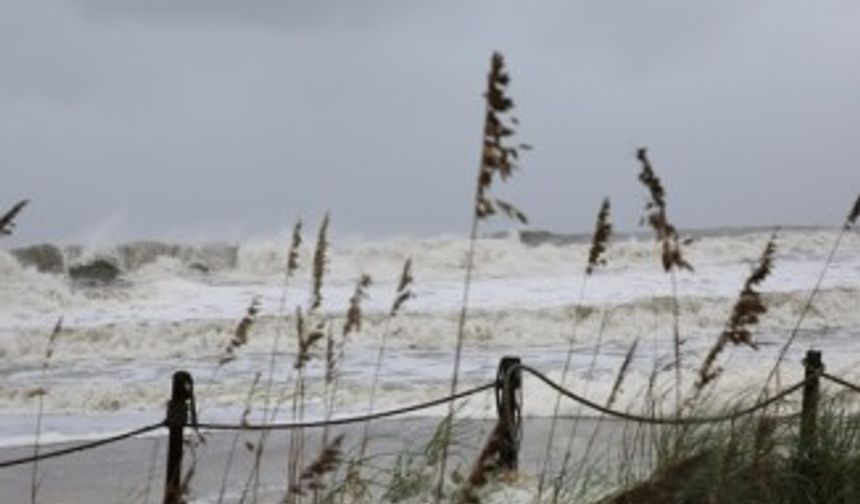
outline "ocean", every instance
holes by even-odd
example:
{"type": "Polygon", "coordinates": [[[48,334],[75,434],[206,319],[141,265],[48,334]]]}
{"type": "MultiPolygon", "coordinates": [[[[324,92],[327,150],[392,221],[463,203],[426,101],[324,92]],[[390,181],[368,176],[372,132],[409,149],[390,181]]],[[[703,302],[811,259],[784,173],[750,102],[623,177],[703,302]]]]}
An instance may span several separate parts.
{"type": "MultiPolygon", "coordinates": [[[[0,251],[0,446],[32,444],[39,388],[45,389],[42,442],[95,438],[163,419],[173,371],[184,369],[194,375],[200,420],[238,422],[257,372],[265,383],[276,335],[281,334],[274,372],[273,402],[284,401],[293,390],[296,308],[308,309],[311,287],[312,236],[306,236],[297,274],[284,283],[288,241],[261,238],[240,243],[135,242],[108,246],[44,246],[0,251]],[[119,277],[105,286],[70,279],[67,270],[101,257],[117,267],[119,277]],[[260,310],[246,343],[230,363],[217,364],[240,321],[255,298],[260,310]],[[47,337],[60,316],[63,324],[45,368],[47,337]]],[[[559,380],[569,350],[573,352],[567,386],[602,403],[631,344],[638,339],[637,351],[623,386],[620,405],[633,405],[654,373],[666,391],[674,385],[674,373],[663,370],[673,355],[673,288],[677,295],[682,349],[682,389],[691,388],[703,357],[725,326],[744,281],[772,233],[763,229],[721,229],[693,232],[684,252],[696,270],[669,276],[662,270],[655,241],[647,235],[621,235],[610,244],[606,265],[585,279],[588,237],[547,233],[512,233],[481,238],[477,243],[460,382],[462,388],[493,381],[500,357],[511,355],[559,380]]],[[[375,409],[411,404],[448,394],[465,275],[467,239],[454,236],[339,241],[336,235],[329,253],[318,319],[324,319],[338,338],[359,276],[367,273],[374,280],[363,303],[364,326],[346,339],[335,416],[365,412],[381,341],[386,340],[375,409]],[[396,318],[388,317],[404,260],[413,260],[414,294],[396,318]]],[[[839,232],[831,228],[789,228],[779,231],[773,274],[760,286],[768,309],[753,331],[758,351],[745,346],[731,347],[721,356],[722,375],[713,396],[726,401],[757,393],[777,353],[798,322],[839,232]]],[[[860,357],[860,235],[849,230],[827,271],[782,370],[785,383],[802,375],[801,361],[807,348],[821,349],[828,371],[858,381],[860,357]]],[[[308,418],[324,417],[324,345],[320,345],[308,366],[308,418]]],[[[537,381],[525,380],[524,416],[547,416],[553,413],[555,394],[537,381]]],[[[493,418],[496,409],[489,394],[466,403],[460,415],[493,418]]],[[[262,421],[263,389],[251,395],[251,421],[262,421]]],[[[565,402],[561,414],[591,414],[565,402]]],[[[289,421],[287,406],[277,418],[289,421]]],[[[445,406],[428,413],[443,416],[445,406]]]]}

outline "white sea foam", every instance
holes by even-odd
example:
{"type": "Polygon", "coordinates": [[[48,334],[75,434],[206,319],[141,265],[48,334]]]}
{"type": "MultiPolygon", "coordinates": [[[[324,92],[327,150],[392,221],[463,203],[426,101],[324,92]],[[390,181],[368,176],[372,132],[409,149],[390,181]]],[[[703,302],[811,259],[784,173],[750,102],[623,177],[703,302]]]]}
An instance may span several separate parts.
{"type": "MultiPolygon", "coordinates": [[[[43,401],[47,412],[121,414],[138,410],[153,411],[162,408],[172,370],[189,368],[198,380],[199,403],[212,415],[235,419],[255,372],[266,369],[277,334],[282,334],[276,378],[284,384],[277,392],[289,394],[295,336],[291,316],[296,305],[307,305],[309,250],[302,251],[302,269],[284,294],[282,274],[286,258],[283,242],[259,240],[238,245],[139,245],[115,248],[111,253],[124,268],[121,284],[80,289],[61,276],[21,266],[11,255],[0,252],[0,360],[5,380],[0,385],[0,415],[23,414],[34,409],[33,389],[43,385],[49,390],[43,401]],[[261,312],[247,345],[240,350],[238,359],[215,371],[217,359],[253,298],[260,299],[261,312]],[[42,365],[47,335],[59,316],[64,316],[64,326],[42,384],[42,365]]],[[[607,393],[625,351],[634,339],[640,339],[639,356],[625,383],[623,400],[633,400],[649,380],[655,356],[671,354],[671,282],[658,265],[653,240],[626,238],[610,247],[607,266],[588,280],[580,300],[588,243],[527,245],[514,237],[480,240],[465,341],[464,387],[492,380],[499,357],[510,353],[558,379],[571,338],[574,351],[570,385],[600,401],[607,393]],[[586,373],[596,344],[602,348],[593,374],[586,373]]],[[[462,292],[466,242],[455,236],[341,244],[332,249],[324,292],[323,313],[338,329],[359,273],[366,272],[376,280],[364,305],[367,318],[362,332],[348,341],[340,413],[361,412],[366,407],[377,351],[388,328],[378,407],[400,405],[447,392],[462,292]],[[414,262],[416,298],[408,302],[404,313],[389,327],[386,317],[402,262],[411,257],[414,262]]],[[[685,381],[692,384],[698,360],[723,327],[750,266],[760,253],[769,234],[749,232],[702,237],[686,252],[697,271],[677,275],[681,333],[685,338],[685,381]]],[[[762,286],[769,310],[755,330],[762,350],[730,349],[722,363],[728,369],[719,390],[738,391],[761,379],[775,353],[801,315],[835,237],[833,230],[787,231],[780,235],[774,274],[762,286]]],[[[810,346],[824,347],[829,369],[849,369],[860,357],[850,339],[860,334],[860,312],[856,307],[860,286],[860,239],[849,233],[805,319],[788,376],[798,373],[799,352],[810,346]]],[[[527,379],[528,414],[551,414],[553,392],[527,379]]],[[[309,414],[322,414],[321,388],[311,384],[309,414]]],[[[475,400],[466,409],[475,415],[494,415],[486,399],[475,400]]],[[[318,360],[311,363],[312,381],[321,373],[318,360]]]]}

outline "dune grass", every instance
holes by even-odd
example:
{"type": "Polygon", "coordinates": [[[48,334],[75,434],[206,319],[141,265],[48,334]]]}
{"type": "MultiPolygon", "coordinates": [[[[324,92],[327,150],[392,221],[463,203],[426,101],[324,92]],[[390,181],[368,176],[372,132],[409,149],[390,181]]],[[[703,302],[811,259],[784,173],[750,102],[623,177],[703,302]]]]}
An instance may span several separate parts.
{"type": "Polygon", "coordinates": [[[657,453],[671,453],[671,457],[661,458],[646,479],[615,482],[624,488],[596,501],[601,504],[714,503],[806,504],[819,503],[844,504],[858,502],[860,495],[860,417],[845,410],[843,405],[831,399],[823,409],[819,421],[817,455],[814,470],[805,469],[797,448],[799,444],[797,423],[791,419],[759,415],[734,424],[686,428],[684,443],[677,443],[670,431],[654,439],[660,446],[657,453]]]}

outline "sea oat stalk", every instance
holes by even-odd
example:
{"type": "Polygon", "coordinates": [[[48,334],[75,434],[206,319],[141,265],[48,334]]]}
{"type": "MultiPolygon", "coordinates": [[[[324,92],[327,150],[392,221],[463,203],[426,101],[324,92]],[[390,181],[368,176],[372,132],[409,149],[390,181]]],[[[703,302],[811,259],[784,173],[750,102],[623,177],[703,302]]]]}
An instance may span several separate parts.
{"type": "MultiPolygon", "coordinates": [[[[326,342],[326,360],[325,387],[324,396],[327,400],[325,417],[328,422],[334,414],[337,401],[337,394],[340,383],[340,374],[336,366],[344,359],[347,340],[350,335],[360,332],[363,324],[363,318],[362,301],[369,297],[367,291],[372,283],[372,278],[366,274],[362,274],[357,281],[353,294],[350,298],[348,308],[342,330],[340,341],[335,341],[333,329],[331,327],[326,342]]],[[[330,432],[330,428],[328,424],[323,428],[321,443],[324,448],[327,444],[330,432]]],[[[318,493],[315,490],[315,501],[318,493]]]]}
{"type": "Polygon", "coordinates": [[[661,246],[662,250],[661,258],[663,267],[666,272],[670,272],[676,269],[693,270],[692,265],[684,259],[680,245],[680,238],[676,228],[668,220],[665,191],[659,178],[655,173],[648,157],[646,148],[640,148],[637,152],[637,158],[640,162],[642,169],[639,175],[639,180],[649,191],[650,199],[645,206],[646,214],[645,219],[655,232],[657,239],[661,246]]]}
{"type": "Polygon", "coordinates": [[[297,351],[294,369],[298,371],[304,370],[305,366],[312,358],[312,350],[315,344],[325,337],[325,322],[319,322],[313,329],[309,331],[305,329],[306,322],[299,307],[296,314],[298,351],[297,351]]]}
{"type": "Polygon", "coordinates": [[[236,358],[236,352],[248,342],[250,331],[256,320],[259,310],[259,297],[255,296],[252,300],[247,309],[245,314],[238,324],[231,339],[228,343],[223,353],[218,362],[219,366],[228,363],[236,358]]]}
{"type": "Polygon", "coordinates": [[[645,208],[645,219],[655,233],[656,238],[661,247],[661,260],[664,271],[670,274],[672,291],[674,368],[675,372],[676,413],[680,414],[681,400],[681,347],[683,343],[680,334],[680,316],[677,295],[677,288],[676,269],[693,271],[693,266],[683,257],[680,238],[676,228],[669,221],[667,211],[666,194],[661,181],[655,173],[648,157],[646,148],[639,148],[636,155],[641,165],[641,171],[638,177],[640,182],[648,189],[650,198],[647,202],[645,208]]]}
{"type": "MultiPolygon", "coordinates": [[[[616,402],[622,390],[623,384],[628,373],[637,349],[639,341],[637,337],[633,342],[629,348],[617,372],[611,391],[605,403],[605,408],[612,408],[616,402]]],[[[601,413],[598,417],[596,424],[593,429],[585,450],[579,462],[573,481],[579,483],[585,464],[588,460],[593,449],[599,432],[606,416],[601,413]]],[[[555,503],[559,502],[560,493],[567,473],[567,467],[572,453],[569,445],[565,455],[565,461],[560,472],[557,476],[553,489],[553,496],[551,502],[555,503]]]]}
{"type": "MultiPolygon", "coordinates": [[[[587,262],[580,286],[580,292],[573,316],[572,332],[569,343],[561,378],[561,384],[565,384],[570,369],[581,308],[584,300],[585,289],[588,278],[600,267],[606,265],[605,254],[608,248],[613,228],[610,215],[611,207],[609,198],[604,198],[597,215],[587,262]]],[[[551,456],[562,396],[557,394],[550,427],[548,439],[538,483],[538,496],[542,495],[545,478],[549,471],[551,456]]],[[[595,364],[600,346],[600,340],[598,340],[592,360],[591,368],[595,364]]],[[[578,423],[574,421],[569,441],[569,447],[575,434],[578,423]]]]}
{"type": "Polygon", "coordinates": [[[630,346],[619,369],[608,399],[607,398],[606,407],[610,408],[615,404],[622,389],[625,377],[626,377],[638,346],[638,337],[630,346]]]}
{"type": "MultiPolygon", "coordinates": [[[[298,348],[294,365],[296,376],[292,404],[292,417],[294,422],[302,422],[304,418],[305,400],[305,378],[304,371],[307,364],[313,356],[312,351],[314,345],[325,337],[325,322],[318,322],[311,331],[307,329],[305,319],[300,307],[297,307],[295,317],[298,348]]],[[[290,430],[290,439],[288,453],[288,488],[296,487],[299,483],[299,469],[304,451],[304,443],[303,428],[290,430]]],[[[295,502],[297,494],[288,491],[287,502],[295,502]]]]}
{"type": "Polygon", "coordinates": [[[326,489],[322,478],[327,474],[333,472],[341,462],[342,454],[341,446],[344,436],[339,435],[324,447],[313,462],[301,472],[298,482],[290,487],[289,493],[295,495],[305,495],[308,490],[316,492],[326,489]]]}
{"type": "MultiPolygon", "coordinates": [[[[531,147],[524,144],[512,147],[508,142],[515,132],[514,127],[518,121],[508,115],[513,107],[513,101],[506,95],[510,79],[506,70],[503,56],[497,52],[492,55],[485,95],[485,115],[481,153],[469,239],[469,247],[466,258],[466,270],[456,344],[450,391],[452,395],[456,393],[459,379],[459,372],[474,262],[475,249],[479,221],[501,212],[524,223],[528,222],[526,216],[510,203],[491,197],[490,190],[493,182],[497,177],[506,181],[517,167],[516,163],[520,149],[527,150],[531,147]]],[[[440,460],[438,479],[435,498],[437,503],[442,499],[446,470],[449,435],[446,435],[440,460]]],[[[449,415],[454,416],[454,406],[452,401],[449,405],[449,415]]]]}
{"type": "Polygon", "coordinates": [[[62,330],[63,320],[61,316],[57,321],[52,331],[49,336],[43,360],[41,374],[41,386],[30,392],[29,396],[38,398],[38,406],[34,439],[33,452],[34,461],[32,466],[31,481],[31,504],[35,504],[40,483],[38,474],[41,427],[43,414],[44,401],[44,397],[47,393],[46,383],[46,378],[49,365],[55,349],[56,342],[62,330]]]}
{"type": "Polygon", "coordinates": [[[322,286],[327,264],[327,254],[329,246],[327,235],[329,223],[329,214],[326,213],[318,231],[317,242],[313,258],[312,269],[312,290],[310,308],[309,312],[314,312],[320,308],[322,303],[322,286]]]}
{"type": "Polygon", "coordinates": [[[285,284],[295,273],[299,267],[299,252],[302,242],[302,222],[299,218],[294,225],[292,232],[290,246],[288,250],[285,271],[285,284]]]}
{"type": "Polygon", "coordinates": [[[29,202],[29,200],[21,200],[14,205],[4,214],[0,216],[0,235],[11,235],[14,228],[15,228],[15,224],[14,220],[17,216],[29,202]]]}
{"type": "MultiPolygon", "coordinates": [[[[304,417],[305,401],[305,367],[312,357],[311,350],[316,343],[325,339],[326,334],[331,332],[331,327],[323,320],[314,320],[314,317],[321,308],[323,298],[322,289],[325,274],[327,270],[329,242],[327,236],[330,219],[326,212],[320,225],[317,235],[317,240],[312,263],[312,289],[307,324],[312,326],[311,330],[306,329],[306,324],[299,310],[297,314],[297,337],[298,349],[294,368],[297,372],[296,389],[294,393],[293,412],[294,420],[302,421],[304,417]]],[[[296,429],[292,431],[296,438],[296,449],[291,458],[293,463],[289,485],[297,485],[297,471],[304,453],[304,438],[302,429],[296,429]]],[[[333,372],[333,362],[326,362],[326,373],[333,372]]],[[[292,436],[290,446],[294,446],[292,436]]]]}
{"type": "Polygon", "coordinates": [[[777,378],[777,385],[779,385],[779,370],[782,362],[791,346],[795,340],[804,321],[807,314],[811,308],[816,295],[820,291],[823,280],[829,267],[832,263],[838,250],[845,233],[854,227],[860,214],[860,194],[848,214],[824,263],[814,286],[802,309],[797,321],[785,343],[781,348],[776,360],[768,375],[762,390],[762,395],[765,395],[772,379],[777,378]]]}
{"type": "Polygon", "coordinates": [[[352,333],[356,333],[361,331],[363,319],[363,314],[361,306],[362,301],[368,297],[367,290],[372,285],[372,278],[366,274],[362,274],[357,283],[353,294],[349,300],[349,307],[346,316],[346,320],[343,329],[343,340],[345,341],[348,335],[352,333]]]}
{"type": "MultiPolygon", "coordinates": [[[[322,306],[322,290],[325,274],[327,270],[329,242],[328,240],[329,214],[325,213],[319,228],[313,257],[311,274],[312,287],[308,315],[309,321],[305,322],[301,309],[297,307],[296,322],[298,348],[294,365],[296,377],[292,411],[294,421],[300,422],[304,419],[305,401],[305,367],[312,356],[311,352],[313,345],[325,338],[326,332],[332,330],[325,320],[313,320],[322,306]]],[[[288,488],[294,488],[300,483],[298,470],[304,453],[304,438],[302,429],[293,429],[290,436],[288,470],[288,488]]],[[[287,503],[295,502],[300,494],[287,491],[287,503]]]]}
{"type": "MultiPolygon", "coordinates": [[[[382,339],[377,355],[371,387],[367,413],[372,414],[374,407],[377,387],[386,346],[390,333],[392,321],[397,317],[406,302],[414,297],[412,286],[414,282],[412,271],[412,261],[409,257],[404,263],[394,295],[392,303],[384,324],[382,339]]],[[[369,432],[370,420],[364,422],[362,437],[357,458],[359,465],[364,458],[369,440],[369,432]]]]}
{"type": "MultiPolygon", "coordinates": [[[[225,496],[230,473],[237,448],[241,430],[233,438],[230,449],[222,476],[222,481],[219,491],[217,503],[222,504],[225,496]]],[[[257,389],[262,374],[258,371],[255,375],[246,397],[244,408],[240,416],[240,425],[244,426],[248,425],[248,418],[252,410],[252,401],[257,389]]],[[[257,447],[251,446],[253,452],[257,447]]]]}
{"type": "MultiPolygon", "coordinates": [[[[270,412],[275,370],[280,341],[284,333],[287,320],[286,311],[287,297],[289,282],[298,270],[300,266],[299,260],[300,250],[302,243],[302,221],[298,218],[293,227],[290,243],[287,253],[280,301],[278,307],[278,313],[273,343],[271,348],[263,402],[263,419],[273,420],[276,416],[279,409],[279,404],[270,412]]],[[[243,502],[249,490],[254,489],[253,501],[257,502],[257,491],[259,487],[259,480],[263,457],[263,454],[270,431],[262,431],[259,437],[254,454],[254,464],[246,482],[240,502],[243,502]]]]}
{"type": "Polygon", "coordinates": [[[704,359],[698,373],[698,377],[695,384],[696,394],[720,375],[723,369],[714,366],[718,357],[729,343],[736,345],[745,344],[757,351],[758,345],[753,339],[750,328],[758,324],[759,318],[767,312],[767,308],[763,301],[761,294],[756,288],[771,274],[776,250],[776,233],[773,233],[768,241],[757,263],[746,280],[739,296],[733,307],[729,321],[704,359]]]}
{"type": "Polygon", "coordinates": [[[586,275],[591,275],[597,267],[606,265],[605,251],[606,252],[613,228],[610,216],[611,207],[609,198],[604,198],[598,213],[594,231],[592,237],[592,242],[589,251],[588,262],[586,268],[586,275]]]}
{"type": "Polygon", "coordinates": [[[849,213],[843,226],[845,230],[851,229],[855,225],[857,221],[860,216],[860,196],[859,194],[852,209],[849,213]]]}
{"type": "MultiPolygon", "coordinates": [[[[340,381],[337,365],[344,360],[346,343],[349,336],[361,331],[363,320],[362,302],[369,297],[367,291],[372,284],[372,278],[366,274],[362,274],[356,283],[355,289],[349,301],[349,305],[342,330],[340,341],[335,343],[333,332],[327,340],[326,359],[325,390],[324,397],[328,398],[326,419],[330,419],[334,413],[340,381]]],[[[327,425],[323,431],[322,440],[323,444],[327,444],[329,429],[327,425]]]]}

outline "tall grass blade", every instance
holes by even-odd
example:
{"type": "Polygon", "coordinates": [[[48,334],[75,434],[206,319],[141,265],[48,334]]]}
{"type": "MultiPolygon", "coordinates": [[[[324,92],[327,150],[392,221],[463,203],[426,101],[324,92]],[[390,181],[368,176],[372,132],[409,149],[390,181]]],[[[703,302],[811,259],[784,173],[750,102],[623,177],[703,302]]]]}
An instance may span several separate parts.
{"type": "MultiPolygon", "coordinates": [[[[517,167],[516,161],[519,156],[519,150],[528,150],[530,146],[522,144],[514,147],[507,142],[515,133],[514,127],[517,123],[516,119],[508,116],[514,104],[512,99],[507,95],[507,89],[510,82],[503,56],[499,53],[494,53],[491,58],[490,70],[487,79],[487,87],[485,93],[485,115],[481,153],[467,256],[462,303],[458,322],[457,337],[450,390],[452,395],[456,393],[457,389],[470,290],[474,264],[475,247],[479,221],[496,214],[500,211],[523,222],[527,220],[524,214],[510,203],[493,198],[490,194],[491,186],[496,178],[506,181],[517,167]]],[[[446,441],[443,446],[440,462],[435,501],[440,502],[443,496],[448,454],[448,440],[451,436],[445,436],[446,441]]],[[[449,406],[449,416],[454,416],[454,406],[452,402],[449,406]]]]}

